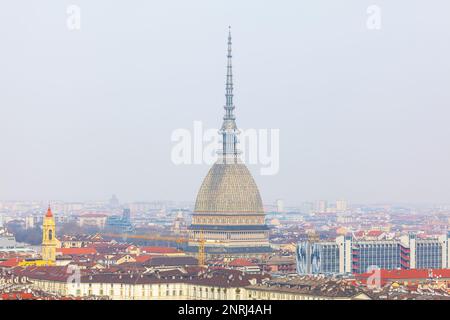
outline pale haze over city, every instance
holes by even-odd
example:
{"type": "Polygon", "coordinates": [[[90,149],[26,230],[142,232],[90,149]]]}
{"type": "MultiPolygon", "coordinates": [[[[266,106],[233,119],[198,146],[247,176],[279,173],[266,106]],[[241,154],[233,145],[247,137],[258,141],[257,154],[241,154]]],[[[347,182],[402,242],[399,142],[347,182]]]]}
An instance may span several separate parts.
{"type": "MultiPolygon", "coordinates": [[[[279,314],[302,315],[309,305],[316,315],[325,311],[346,315],[387,314],[386,306],[355,312],[354,305],[339,313],[338,304],[318,309],[316,303],[344,301],[450,300],[450,40],[450,1],[389,0],[309,0],[261,1],[214,0],[132,1],[82,0],[43,1],[24,0],[2,4],[0,15],[0,316],[5,312],[2,300],[81,301],[129,301],[132,307],[112,303],[97,309],[103,315],[157,314],[184,319],[270,319],[279,314]],[[142,314],[137,310],[139,301],[144,301],[142,314]]],[[[60,313],[46,303],[43,311],[11,305],[14,313],[49,314],[86,318],[86,308],[66,308],[60,313]]],[[[406,318],[415,310],[405,306],[392,311],[406,318]]]]}
{"type": "Polygon", "coordinates": [[[175,165],[171,159],[172,131],[182,128],[192,131],[194,121],[202,121],[204,128],[220,128],[225,103],[226,37],[230,24],[233,32],[233,63],[235,116],[239,128],[280,129],[279,172],[273,175],[259,175],[259,166],[249,166],[266,204],[280,198],[293,205],[308,200],[340,198],[355,202],[449,203],[450,175],[450,107],[450,44],[448,40],[450,3],[446,1],[377,1],[382,10],[381,29],[376,31],[366,28],[367,9],[373,1],[290,1],[263,3],[259,1],[189,1],[147,2],[75,1],[81,7],[81,29],[75,33],[65,26],[68,1],[5,2],[0,13],[1,60],[0,90],[0,200],[84,201],[107,199],[114,193],[123,201],[183,200],[193,201],[211,164],[175,165]]]}

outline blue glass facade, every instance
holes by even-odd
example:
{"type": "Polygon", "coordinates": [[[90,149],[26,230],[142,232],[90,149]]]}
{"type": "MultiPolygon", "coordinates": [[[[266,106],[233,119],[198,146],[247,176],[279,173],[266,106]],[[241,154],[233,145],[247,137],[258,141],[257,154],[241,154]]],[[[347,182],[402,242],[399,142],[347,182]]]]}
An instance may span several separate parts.
{"type": "Polygon", "coordinates": [[[397,241],[388,242],[370,241],[365,242],[360,242],[355,244],[352,251],[353,264],[352,271],[354,273],[364,273],[375,267],[381,269],[405,269],[408,267],[407,262],[409,261],[405,248],[397,241]]]}
{"type": "Polygon", "coordinates": [[[416,246],[416,269],[427,269],[432,268],[436,269],[442,267],[442,246],[439,242],[431,241],[417,241],[416,246]]]}
{"type": "Polygon", "coordinates": [[[349,236],[343,237],[338,237],[335,242],[312,242],[308,241],[300,242],[297,247],[297,268],[299,274],[359,273],[365,273],[374,268],[391,270],[400,269],[437,269],[450,267],[449,239],[449,235],[443,235],[436,238],[421,239],[417,239],[415,235],[410,235],[408,240],[408,236],[404,236],[397,240],[356,240],[349,236]]]}
{"type": "Polygon", "coordinates": [[[332,243],[311,243],[306,241],[298,244],[297,251],[297,269],[299,274],[332,274],[339,273],[339,257],[340,257],[338,244],[332,243]]]}

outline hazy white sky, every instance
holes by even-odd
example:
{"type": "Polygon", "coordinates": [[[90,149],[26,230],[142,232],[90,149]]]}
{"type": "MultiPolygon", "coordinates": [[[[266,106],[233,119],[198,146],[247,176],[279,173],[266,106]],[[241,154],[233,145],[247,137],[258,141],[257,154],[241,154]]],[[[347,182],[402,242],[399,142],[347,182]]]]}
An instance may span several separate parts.
{"type": "Polygon", "coordinates": [[[22,0],[3,3],[0,12],[0,199],[78,200],[107,199],[114,193],[123,201],[168,199],[194,200],[208,165],[175,166],[170,159],[172,131],[178,128],[192,129],[194,120],[202,120],[206,127],[219,127],[223,113],[227,27],[232,24],[233,32],[236,113],[238,126],[245,128],[280,128],[280,173],[273,176],[260,176],[258,167],[251,167],[265,203],[284,197],[287,204],[305,200],[345,198],[354,201],[450,202],[450,1],[381,0],[251,1],[191,1],[22,0]],[[81,31],[69,31],[66,25],[66,9],[71,3],[81,7],[81,31]],[[368,6],[374,4],[382,9],[381,31],[368,30],[366,26],[368,6]]]}

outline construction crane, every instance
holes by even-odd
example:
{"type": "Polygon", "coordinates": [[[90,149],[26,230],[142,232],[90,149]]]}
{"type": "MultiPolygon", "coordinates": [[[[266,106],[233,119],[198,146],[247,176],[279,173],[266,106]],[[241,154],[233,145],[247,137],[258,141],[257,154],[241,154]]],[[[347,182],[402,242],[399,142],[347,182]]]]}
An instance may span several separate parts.
{"type": "MultiPolygon", "coordinates": [[[[199,235],[199,240],[196,240],[185,238],[167,236],[153,235],[147,235],[125,234],[102,234],[103,236],[111,238],[134,239],[146,240],[157,241],[165,241],[179,243],[184,243],[193,242],[198,243],[198,266],[204,266],[206,259],[205,249],[206,241],[204,237],[204,230],[200,230],[199,235]]],[[[219,240],[214,240],[211,242],[219,243],[219,240]]]]}

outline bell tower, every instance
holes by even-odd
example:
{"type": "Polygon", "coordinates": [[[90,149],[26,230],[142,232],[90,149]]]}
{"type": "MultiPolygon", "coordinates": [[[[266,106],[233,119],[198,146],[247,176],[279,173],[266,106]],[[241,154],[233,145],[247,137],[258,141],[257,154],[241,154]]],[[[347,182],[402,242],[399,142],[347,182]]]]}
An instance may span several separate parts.
{"type": "Polygon", "coordinates": [[[42,252],[42,260],[47,261],[50,263],[54,263],[56,259],[56,253],[57,241],[55,231],[55,220],[51,208],[49,206],[43,221],[43,229],[42,252]]]}

